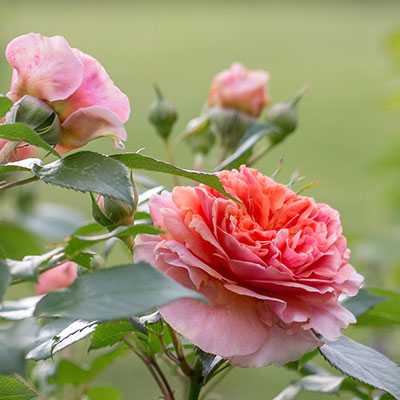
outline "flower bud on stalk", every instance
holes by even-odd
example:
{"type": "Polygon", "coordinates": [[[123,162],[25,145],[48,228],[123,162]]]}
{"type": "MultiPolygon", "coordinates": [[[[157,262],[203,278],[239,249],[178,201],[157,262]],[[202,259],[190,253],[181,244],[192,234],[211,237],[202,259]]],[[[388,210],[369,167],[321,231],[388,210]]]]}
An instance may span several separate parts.
{"type": "Polygon", "coordinates": [[[33,130],[45,141],[50,145],[55,145],[61,142],[61,128],[59,118],[52,108],[45,102],[37,98],[27,95],[25,95],[12,106],[10,110],[6,115],[6,123],[10,124],[13,123],[22,123],[28,126],[33,130]]]}
{"type": "Polygon", "coordinates": [[[165,140],[167,140],[177,119],[177,112],[173,103],[169,100],[164,98],[160,90],[156,84],[155,89],[157,96],[157,100],[152,104],[149,116],[149,120],[155,128],[158,134],[165,140]]]}

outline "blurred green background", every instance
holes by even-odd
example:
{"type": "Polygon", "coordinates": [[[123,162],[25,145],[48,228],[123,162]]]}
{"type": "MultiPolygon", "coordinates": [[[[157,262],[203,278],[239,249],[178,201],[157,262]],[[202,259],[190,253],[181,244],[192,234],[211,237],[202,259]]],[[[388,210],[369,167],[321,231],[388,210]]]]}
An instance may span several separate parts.
{"type": "MultiPolygon", "coordinates": [[[[131,118],[126,125],[129,137],[126,149],[132,152],[144,147],[144,153],[162,159],[166,158],[161,142],[147,122],[148,109],[154,98],[152,82],[157,81],[164,92],[177,106],[180,116],[175,133],[176,137],[190,119],[198,115],[208,96],[208,90],[213,76],[237,60],[252,69],[265,69],[271,74],[270,93],[273,104],[293,94],[307,82],[312,89],[300,106],[300,125],[295,135],[256,165],[265,174],[273,173],[280,155],[284,158],[283,170],[277,179],[286,182],[293,171],[300,165],[308,181],[318,180],[323,182],[307,194],[340,210],[345,233],[359,253],[358,259],[362,260],[368,244],[359,244],[377,237],[386,245],[393,239],[397,221],[387,205],[385,191],[393,180],[393,175],[375,167],[386,151],[399,143],[399,118],[385,106],[385,99],[396,72],[385,49],[386,40],[400,24],[400,1],[307,1],[303,0],[283,1],[154,1],[44,1],[0,0],[0,49],[5,50],[6,44],[16,36],[33,31],[49,36],[59,34],[65,36],[71,45],[97,58],[104,66],[114,81],[130,98],[132,107],[131,118]]],[[[250,400],[271,399],[296,375],[270,367],[256,370],[236,369],[216,390],[215,399],[250,400]]],[[[157,393],[145,371],[132,357],[107,370],[98,382],[113,384],[123,391],[125,399],[156,399],[157,393]]],[[[59,202],[79,207],[89,218],[90,204],[88,195],[48,187],[40,182],[39,195],[42,200],[59,202]]],[[[358,254],[354,265],[366,274],[368,286],[396,286],[375,264],[368,270],[356,264],[358,254]]],[[[5,59],[0,57],[0,92],[7,93],[12,70],[5,59]]],[[[177,165],[191,169],[191,155],[184,144],[176,147],[177,165]]],[[[111,142],[104,139],[90,144],[87,148],[106,153],[114,152],[111,142]]],[[[173,183],[170,176],[155,176],[156,180],[167,187],[173,183]]],[[[298,399],[324,399],[322,395],[304,393],[298,399]]],[[[391,246],[381,258],[392,257],[398,246],[391,246]]],[[[354,337],[371,334],[353,328],[354,337]]]]}

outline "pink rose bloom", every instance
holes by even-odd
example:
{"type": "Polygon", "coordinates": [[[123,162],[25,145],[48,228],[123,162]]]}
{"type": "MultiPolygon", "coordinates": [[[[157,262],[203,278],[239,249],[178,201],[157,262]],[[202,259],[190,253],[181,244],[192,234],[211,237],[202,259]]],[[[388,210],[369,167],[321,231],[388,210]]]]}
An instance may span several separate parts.
{"type": "Polygon", "coordinates": [[[210,90],[209,103],[210,107],[218,106],[224,108],[231,108],[240,110],[256,117],[259,116],[264,106],[268,104],[269,100],[267,92],[267,83],[269,79],[268,73],[264,71],[258,70],[251,71],[246,69],[241,63],[233,63],[229,70],[222,71],[214,79],[210,90]]]}
{"type": "Polygon", "coordinates": [[[164,192],[151,198],[150,209],[154,224],[167,233],[158,236],[138,235],[135,251],[135,261],[146,261],[179,283],[202,294],[209,300],[208,304],[188,298],[182,299],[160,308],[163,318],[177,331],[203,350],[227,358],[235,365],[246,367],[262,367],[270,364],[281,365],[299,358],[323,344],[314,333],[320,334],[328,340],[335,340],[341,335],[341,329],[356,321],[354,316],[337,302],[341,292],[353,297],[357,293],[363,279],[348,262],[350,253],[344,238],[338,212],[325,204],[317,203],[312,198],[297,195],[290,189],[253,169],[242,166],[240,170],[224,171],[217,173],[227,191],[242,201],[246,208],[204,185],[196,187],[175,187],[172,193],[164,192]]]}
{"type": "Polygon", "coordinates": [[[35,287],[36,294],[40,295],[55,290],[67,287],[73,283],[77,277],[77,265],[72,262],[67,262],[42,273],[39,277],[39,280],[35,287]]]}
{"type": "Polygon", "coordinates": [[[114,147],[122,147],[121,140],[126,140],[127,136],[123,124],[128,120],[130,113],[129,99],[115,85],[99,62],[92,57],[76,49],[72,49],[62,36],[46,37],[37,34],[31,33],[17,37],[11,41],[6,50],[6,57],[13,69],[11,88],[7,95],[14,103],[25,95],[33,96],[47,102],[58,114],[61,122],[62,134],[61,142],[55,147],[59,152],[63,153],[83,146],[93,139],[103,136],[110,136],[114,141],[114,147]]]}
{"type": "MultiPolygon", "coordinates": [[[[29,145],[27,146],[23,146],[23,144],[20,145],[24,147],[22,147],[17,149],[16,151],[16,155],[15,156],[15,151],[12,152],[9,157],[9,162],[13,162],[36,156],[37,152],[37,148],[34,146],[29,145]]],[[[0,151],[8,141],[4,139],[0,138],[0,151]]]]}

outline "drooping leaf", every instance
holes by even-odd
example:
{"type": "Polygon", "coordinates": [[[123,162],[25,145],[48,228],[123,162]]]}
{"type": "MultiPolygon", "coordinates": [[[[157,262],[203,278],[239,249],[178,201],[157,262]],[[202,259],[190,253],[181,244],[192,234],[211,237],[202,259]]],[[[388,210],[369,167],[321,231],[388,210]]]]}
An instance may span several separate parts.
{"type": "Polygon", "coordinates": [[[125,153],[123,154],[118,154],[109,156],[120,161],[125,164],[128,168],[137,169],[141,169],[149,171],[160,172],[184,177],[206,185],[216,190],[225,196],[236,201],[238,200],[225,191],[221,182],[215,174],[183,169],[170,164],[166,162],[155,159],[154,158],[137,153],[125,153]]]}
{"type": "Polygon", "coordinates": [[[132,325],[127,321],[117,321],[119,322],[104,323],[97,326],[93,333],[89,350],[97,349],[109,346],[114,344],[122,340],[127,334],[133,330],[132,325]]]}
{"type": "Polygon", "coordinates": [[[26,366],[25,355],[36,339],[39,328],[37,321],[32,318],[18,321],[18,322],[0,325],[0,374],[6,374],[17,373],[24,376],[26,371],[26,366]]]}
{"type": "Polygon", "coordinates": [[[0,137],[7,140],[17,142],[25,142],[41,148],[51,153],[57,157],[61,158],[57,151],[56,151],[39,136],[36,132],[26,125],[21,123],[14,123],[12,124],[6,124],[0,125],[0,137]]]}
{"type": "Polygon", "coordinates": [[[88,151],[82,151],[70,155],[45,166],[34,165],[33,169],[33,173],[44,182],[70,189],[85,192],[93,192],[121,200],[134,207],[131,185],[127,171],[123,164],[112,158],[96,153],[88,151]]]}
{"type": "Polygon", "coordinates": [[[368,289],[373,295],[382,297],[387,300],[378,304],[373,308],[364,314],[357,318],[357,325],[376,326],[400,326],[400,294],[388,290],[376,289],[368,289]]]}
{"type": "Polygon", "coordinates": [[[324,358],[333,366],[346,375],[379,389],[383,390],[389,393],[397,399],[400,399],[400,367],[384,355],[371,348],[356,342],[342,335],[339,339],[333,342],[327,342],[319,349],[324,358]]]}
{"type": "Polygon", "coordinates": [[[95,330],[97,324],[94,322],[81,321],[81,320],[76,321],[61,319],[57,319],[43,326],[40,331],[38,337],[33,346],[26,356],[27,359],[40,360],[52,357],[56,353],[62,350],[76,342],[86,337],[95,330]]]}
{"type": "Polygon", "coordinates": [[[2,118],[9,110],[13,104],[13,102],[5,96],[4,95],[0,95],[0,118],[2,118]]]}
{"type": "Polygon", "coordinates": [[[34,392],[26,386],[17,380],[9,376],[5,375],[0,375],[0,399],[5,400],[29,400],[38,397],[38,394],[34,392]]]}
{"type": "Polygon", "coordinates": [[[206,380],[209,374],[220,365],[225,361],[223,358],[217,355],[212,354],[204,352],[204,351],[197,347],[195,347],[195,351],[202,365],[203,369],[203,376],[205,380],[206,380]]]}
{"type": "Polygon", "coordinates": [[[20,320],[32,317],[35,308],[37,304],[42,297],[43,296],[33,296],[31,297],[26,297],[19,300],[13,301],[6,301],[1,305],[0,310],[0,318],[8,320],[20,320]]]}
{"type": "Polygon", "coordinates": [[[120,400],[121,398],[120,392],[115,388],[107,387],[93,387],[89,389],[86,392],[87,397],[91,400],[120,400]]]}
{"type": "Polygon", "coordinates": [[[250,154],[249,150],[250,151],[254,145],[262,139],[266,135],[276,131],[277,127],[273,125],[260,123],[258,122],[252,122],[246,132],[244,137],[235,152],[217,166],[214,170],[219,170],[237,168],[243,163],[246,163],[247,158],[250,154]]]}
{"type": "Polygon", "coordinates": [[[5,261],[5,260],[0,259],[0,300],[1,302],[2,298],[11,282],[11,276],[7,265],[5,261]]]}
{"type": "Polygon", "coordinates": [[[356,296],[352,297],[347,297],[341,304],[351,312],[357,317],[362,315],[375,306],[385,301],[387,299],[384,297],[375,295],[368,290],[363,288],[361,288],[356,296]]]}
{"type": "Polygon", "coordinates": [[[137,264],[130,264],[103,270],[98,270],[80,277],[69,287],[61,292],[47,293],[36,306],[35,316],[57,316],[65,318],[80,319],[91,321],[110,321],[122,319],[145,312],[183,297],[202,298],[199,294],[187,289],[168,278],[146,263],[141,262],[137,264]]]}

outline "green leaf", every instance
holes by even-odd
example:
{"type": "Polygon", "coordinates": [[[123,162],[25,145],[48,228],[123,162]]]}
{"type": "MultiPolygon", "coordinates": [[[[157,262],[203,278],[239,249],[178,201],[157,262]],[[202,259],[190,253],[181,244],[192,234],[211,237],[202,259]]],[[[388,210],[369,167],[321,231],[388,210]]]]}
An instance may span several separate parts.
{"type": "Polygon", "coordinates": [[[117,358],[118,358],[126,354],[126,349],[121,346],[113,351],[99,357],[93,361],[89,369],[83,369],[72,362],[64,359],[59,363],[55,377],[49,378],[49,382],[59,384],[64,384],[69,383],[77,385],[81,385],[91,380],[108,365],[117,358]]]}
{"type": "Polygon", "coordinates": [[[207,379],[208,375],[225,361],[225,360],[220,357],[220,356],[204,352],[204,351],[197,347],[195,347],[195,351],[202,365],[203,371],[203,376],[205,380],[207,379]]]}
{"type": "Polygon", "coordinates": [[[0,300],[1,302],[2,298],[11,282],[11,276],[7,265],[5,261],[5,260],[0,259],[0,300]]]}
{"type": "Polygon", "coordinates": [[[294,400],[300,392],[301,392],[302,388],[299,382],[288,385],[281,393],[280,393],[271,400],[294,400]]]}
{"type": "Polygon", "coordinates": [[[18,142],[25,142],[41,148],[49,152],[59,158],[61,158],[57,151],[56,151],[42,139],[39,136],[36,132],[26,125],[21,123],[15,123],[11,124],[6,124],[0,125],[0,137],[10,141],[18,142]]]}
{"type": "Polygon", "coordinates": [[[9,376],[1,375],[0,378],[0,399],[5,400],[29,400],[38,397],[38,394],[29,389],[29,388],[17,380],[9,376]]]}
{"type": "Polygon", "coordinates": [[[332,342],[327,342],[319,349],[324,358],[333,366],[349,377],[353,378],[379,389],[383,390],[393,395],[396,399],[400,399],[400,367],[395,363],[385,356],[371,348],[356,342],[343,335],[336,341],[332,342]]]}
{"type": "Polygon", "coordinates": [[[89,350],[97,349],[109,346],[114,344],[122,340],[124,336],[133,331],[132,325],[127,321],[120,321],[116,322],[99,324],[93,332],[91,344],[89,350]]]}
{"type": "Polygon", "coordinates": [[[34,158],[30,158],[23,160],[19,161],[5,164],[0,166],[0,175],[3,174],[14,172],[31,172],[31,170],[34,164],[38,164],[40,165],[42,163],[40,159],[34,158]]]}
{"type": "Polygon", "coordinates": [[[155,159],[154,158],[137,153],[126,153],[122,154],[118,154],[109,156],[120,161],[125,164],[128,168],[137,169],[141,169],[149,171],[160,172],[184,177],[206,185],[216,190],[226,197],[238,202],[233,196],[226,192],[220,180],[215,174],[183,169],[175,166],[166,162],[155,159]]]}
{"type": "Polygon", "coordinates": [[[373,294],[369,291],[367,289],[361,288],[356,296],[352,297],[347,297],[341,304],[351,312],[357,317],[365,313],[372,308],[377,305],[387,300],[385,297],[379,296],[373,294]]]}
{"type": "Polygon", "coordinates": [[[159,272],[147,264],[143,262],[136,264],[130,264],[116,267],[105,270],[100,270],[81,276],[69,287],[61,292],[47,293],[38,304],[35,311],[35,316],[57,316],[65,318],[80,319],[91,321],[110,321],[128,318],[133,315],[140,314],[183,297],[189,297],[197,299],[202,299],[201,295],[185,288],[159,272]]]}
{"type": "Polygon", "coordinates": [[[370,326],[400,326],[400,294],[391,291],[379,289],[368,289],[372,294],[378,296],[383,297],[387,300],[380,303],[366,313],[360,316],[357,320],[357,325],[370,326]]]}
{"type": "Polygon", "coordinates": [[[266,135],[276,131],[277,127],[273,125],[260,123],[258,122],[253,122],[248,128],[243,139],[234,153],[217,166],[215,170],[238,168],[241,164],[246,163],[248,157],[253,146],[258,142],[266,135]]]}
{"type": "Polygon", "coordinates": [[[19,300],[13,301],[6,301],[1,305],[0,312],[0,318],[8,320],[21,320],[32,317],[36,306],[42,296],[33,296],[31,297],[26,297],[19,300]]]}
{"type": "Polygon", "coordinates": [[[34,165],[33,169],[33,173],[44,182],[70,189],[85,192],[93,192],[121,200],[134,207],[134,204],[131,185],[127,170],[122,163],[116,160],[97,153],[86,151],[82,151],[70,155],[45,166],[34,165]]]}
{"type": "Polygon", "coordinates": [[[57,319],[47,324],[40,330],[38,338],[33,346],[26,356],[27,359],[40,360],[52,357],[56,353],[68,347],[74,343],[86,337],[94,331],[97,325],[96,323],[83,321],[80,320],[76,321],[61,319],[57,319]]]}
{"type": "Polygon", "coordinates": [[[0,118],[2,118],[9,110],[13,104],[13,102],[5,96],[1,95],[0,96],[0,118]]]}
{"type": "Polygon", "coordinates": [[[86,394],[90,400],[120,400],[121,398],[120,392],[115,388],[107,387],[92,387],[86,391],[86,394]]]}
{"type": "Polygon", "coordinates": [[[335,376],[331,375],[308,375],[310,376],[303,377],[300,382],[303,389],[314,392],[326,393],[331,394],[338,394],[342,383],[346,377],[335,376]]]}

